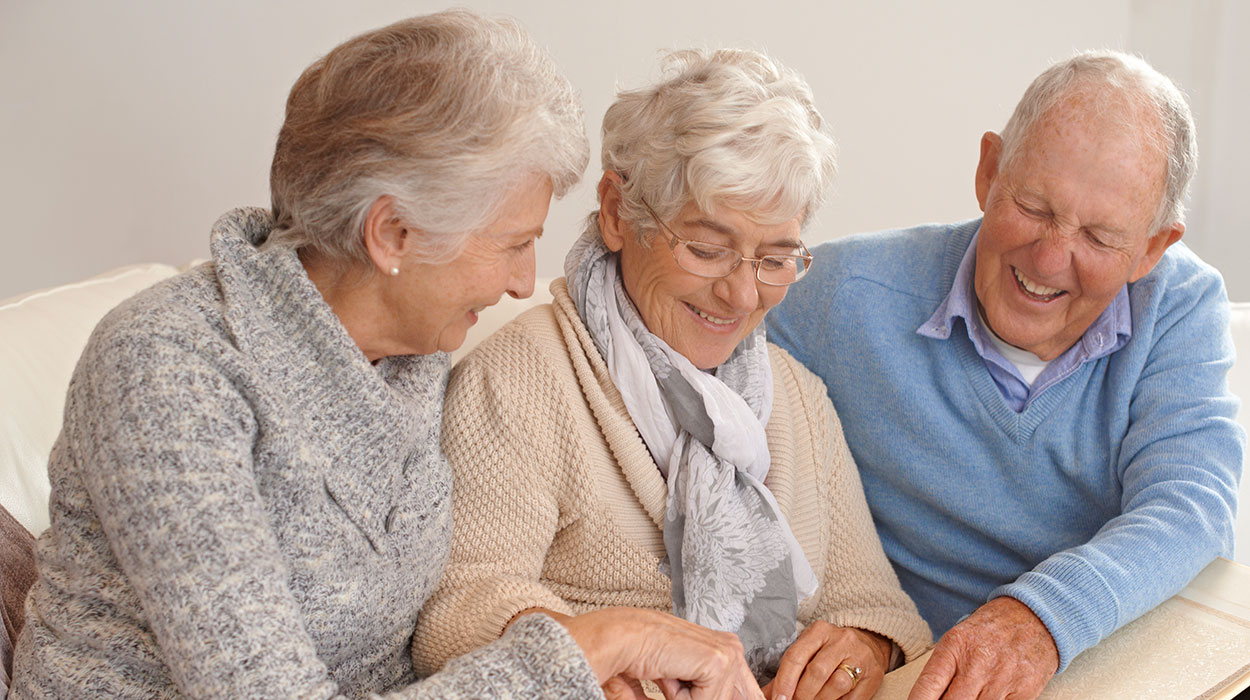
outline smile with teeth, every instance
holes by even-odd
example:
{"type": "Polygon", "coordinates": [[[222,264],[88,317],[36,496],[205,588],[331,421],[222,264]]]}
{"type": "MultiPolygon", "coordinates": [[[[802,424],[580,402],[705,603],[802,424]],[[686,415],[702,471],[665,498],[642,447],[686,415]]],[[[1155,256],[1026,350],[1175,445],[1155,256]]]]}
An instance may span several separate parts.
{"type": "Polygon", "coordinates": [[[1049,301],[1066,293],[1065,290],[1050,287],[1036,283],[1027,279],[1018,269],[1011,267],[1020,288],[1029,296],[1040,301],[1049,301]]]}
{"type": "Polygon", "coordinates": [[[729,325],[735,323],[737,319],[730,319],[722,318],[710,315],[698,308],[686,302],[687,307],[697,314],[701,318],[715,325],[729,325]]]}

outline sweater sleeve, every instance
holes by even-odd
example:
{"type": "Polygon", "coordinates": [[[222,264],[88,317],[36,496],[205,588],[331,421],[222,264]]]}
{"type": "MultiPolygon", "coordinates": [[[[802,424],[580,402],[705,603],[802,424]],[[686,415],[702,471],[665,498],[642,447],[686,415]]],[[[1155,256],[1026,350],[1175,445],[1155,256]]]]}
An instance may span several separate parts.
{"type": "Polygon", "coordinates": [[[551,451],[565,433],[555,415],[557,398],[542,396],[555,385],[533,347],[520,335],[505,328],[457,366],[449,384],[443,423],[443,449],[454,470],[453,504],[454,532],[449,558],[438,589],[426,604],[419,619],[413,646],[414,666],[420,674],[436,671],[448,660],[498,638],[510,620],[520,611],[537,606],[571,615],[570,607],[540,581],[545,557],[561,522],[560,493],[562,459],[551,451]]]}
{"type": "Polygon", "coordinates": [[[880,634],[896,643],[909,661],[926,651],[932,643],[931,632],[912,601],[902,589],[877,536],[855,464],[843,436],[841,426],[822,382],[787,355],[786,363],[780,363],[796,386],[811,432],[817,485],[828,523],[824,574],[818,591],[819,601],[814,617],[838,626],[858,628],[880,634]]]}
{"type": "Polygon", "coordinates": [[[114,557],[138,601],[171,678],[185,697],[330,698],[336,688],[303,625],[299,608],[286,584],[287,572],[254,479],[252,453],[256,425],[247,401],[238,389],[192,340],[169,333],[114,332],[87,350],[67,402],[64,446],[90,497],[90,504],[114,557]]]}
{"type": "Polygon", "coordinates": [[[572,700],[603,698],[595,675],[579,648],[562,626],[546,615],[528,615],[510,626],[500,639],[460,657],[451,659],[442,671],[412,686],[384,696],[384,700],[422,700],[426,699],[469,700],[473,698],[568,698],[572,700]]]}
{"type": "Polygon", "coordinates": [[[1121,514],[1107,522],[1090,541],[1052,555],[1011,583],[996,589],[990,597],[1012,596],[1028,605],[1048,627],[1058,646],[1061,672],[1079,653],[1179,591],[1216,556],[1232,554],[1236,501],[1245,436],[1235,421],[1237,401],[1227,390],[1226,374],[1234,359],[1223,283],[1209,275],[1194,275],[1166,294],[1169,307],[1158,309],[1153,328],[1139,328],[1139,313],[1134,312],[1134,339],[1151,332],[1155,341],[1136,380],[1129,407],[1129,426],[1118,449],[1118,460],[1114,465],[1123,488],[1121,514]]]}

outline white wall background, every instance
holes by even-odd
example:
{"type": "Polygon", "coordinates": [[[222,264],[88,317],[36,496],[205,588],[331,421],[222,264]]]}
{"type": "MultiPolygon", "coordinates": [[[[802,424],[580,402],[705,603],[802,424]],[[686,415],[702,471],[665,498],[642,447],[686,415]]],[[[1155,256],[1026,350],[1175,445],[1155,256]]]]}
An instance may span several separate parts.
{"type": "MultiPolygon", "coordinates": [[[[1250,216],[1241,200],[1250,182],[1250,48],[1250,3],[1228,0],[1177,3],[1166,0],[1052,0],[1046,3],[1009,3],[993,0],[847,2],[799,0],[633,0],[629,2],[460,0],[471,8],[518,17],[553,54],[582,93],[594,155],[584,183],[553,207],[539,250],[539,275],[555,276],[585,213],[594,207],[599,122],[617,84],[634,87],[654,76],[661,48],[736,45],[767,50],[806,76],[841,146],[839,183],[807,237],[814,242],[857,231],[976,215],[972,184],[980,133],[1000,128],[1027,83],[1050,62],[1079,48],[1110,47],[1137,51],[1180,82],[1193,97],[1203,153],[1186,241],[1225,273],[1233,299],[1250,299],[1250,216]]],[[[444,3],[425,0],[220,0],[205,3],[162,0],[0,0],[0,297],[67,282],[135,261],[182,262],[207,255],[208,228],[219,214],[234,206],[268,204],[267,172],[288,88],[306,65],[347,37],[407,15],[442,9],[444,3]]]]}

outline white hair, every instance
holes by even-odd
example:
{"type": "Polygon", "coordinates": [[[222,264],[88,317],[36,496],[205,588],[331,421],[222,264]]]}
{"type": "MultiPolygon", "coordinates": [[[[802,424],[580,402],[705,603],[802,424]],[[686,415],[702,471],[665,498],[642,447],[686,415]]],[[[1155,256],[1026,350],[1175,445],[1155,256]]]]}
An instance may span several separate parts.
{"type": "Polygon", "coordinates": [[[817,112],[808,85],[798,74],[756,51],[727,49],[711,52],[687,50],[671,52],[665,59],[665,78],[653,85],[620,93],[603,118],[603,170],[617,172],[623,177],[621,215],[633,224],[641,239],[656,229],[642,201],[667,221],[691,200],[708,212],[718,203],[743,211],[765,223],[779,223],[800,216],[804,224],[820,206],[836,171],[835,144],[821,115],[817,112]]]}
{"type": "Polygon", "coordinates": [[[1067,99],[1079,96],[1083,101],[1083,109],[1121,121],[1119,126],[1135,135],[1141,135],[1166,161],[1164,190],[1156,213],[1152,231],[1183,220],[1185,201],[1198,159],[1195,125],[1187,100],[1175,84],[1140,57],[1115,51],[1101,50],[1082,52],[1047,69],[1031,83],[1002,131],[1002,168],[1009,164],[1025,138],[1039,121],[1067,99]]]}
{"type": "Polygon", "coordinates": [[[350,39],[310,66],[292,87],[271,170],[272,203],[275,225],[268,244],[300,249],[310,248],[332,260],[355,264],[370,262],[360,234],[369,209],[380,197],[391,196],[399,219],[420,232],[418,259],[441,263],[458,255],[468,237],[499,217],[501,206],[518,183],[536,174],[548,177],[556,197],[562,196],[580,179],[590,155],[580,104],[570,83],[517,22],[456,10],[407,19],[350,39]]]}

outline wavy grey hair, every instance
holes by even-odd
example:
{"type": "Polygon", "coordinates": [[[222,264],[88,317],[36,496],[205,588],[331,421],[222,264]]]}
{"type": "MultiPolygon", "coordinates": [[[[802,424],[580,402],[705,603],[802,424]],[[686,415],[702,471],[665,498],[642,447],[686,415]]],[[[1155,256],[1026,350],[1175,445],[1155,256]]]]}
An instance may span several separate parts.
{"type": "Polygon", "coordinates": [[[615,171],[623,177],[621,215],[634,226],[643,244],[657,229],[643,202],[649,203],[661,219],[669,220],[690,200],[707,212],[719,203],[748,213],[763,223],[779,223],[800,216],[804,225],[821,204],[836,172],[836,148],[827,126],[816,109],[807,83],[798,74],[756,51],[727,49],[714,51],[686,50],[669,53],[664,61],[664,76],[658,83],[642,88],[620,92],[604,116],[602,158],[604,171],[615,171]]]}
{"type": "Polygon", "coordinates": [[[1016,154],[1025,136],[1053,108],[1070,98],[1080,96],[1089,110],[1122,119],[1121,127],[1133,134],[1139,134],[1166,159],[1165,183],[1152,231],[1183,220],[1185,199],[1197,165],[1198,156],[1195,125],[1187,100],[1176,85],[1138,56],[1107,50],[1081,52],[1067,60],[1053,65],[1036,78],[1028,88],[1002,131],[1002,163],[1005,168],[1016,154]]]}
{"type": "Polygon", "coordinates": [[[458,255],[468,237],[496,219],[508,194],[521,181],[537,173],[548,177],[558,198],[578,181],[590,157],[581,108],[574,90],[549,57],[516,22],[455,10],[403,20],[350,39],[310,66],[292,87],[271,170],[272,209],[276,223],[267,245],[314,250],[330,259],[350,264],[370,263],[361,233],[368,210],[381,196],[392,196],[398,218],[421,233],[417,256],[427,262],[443,262],[458,255]]]}

